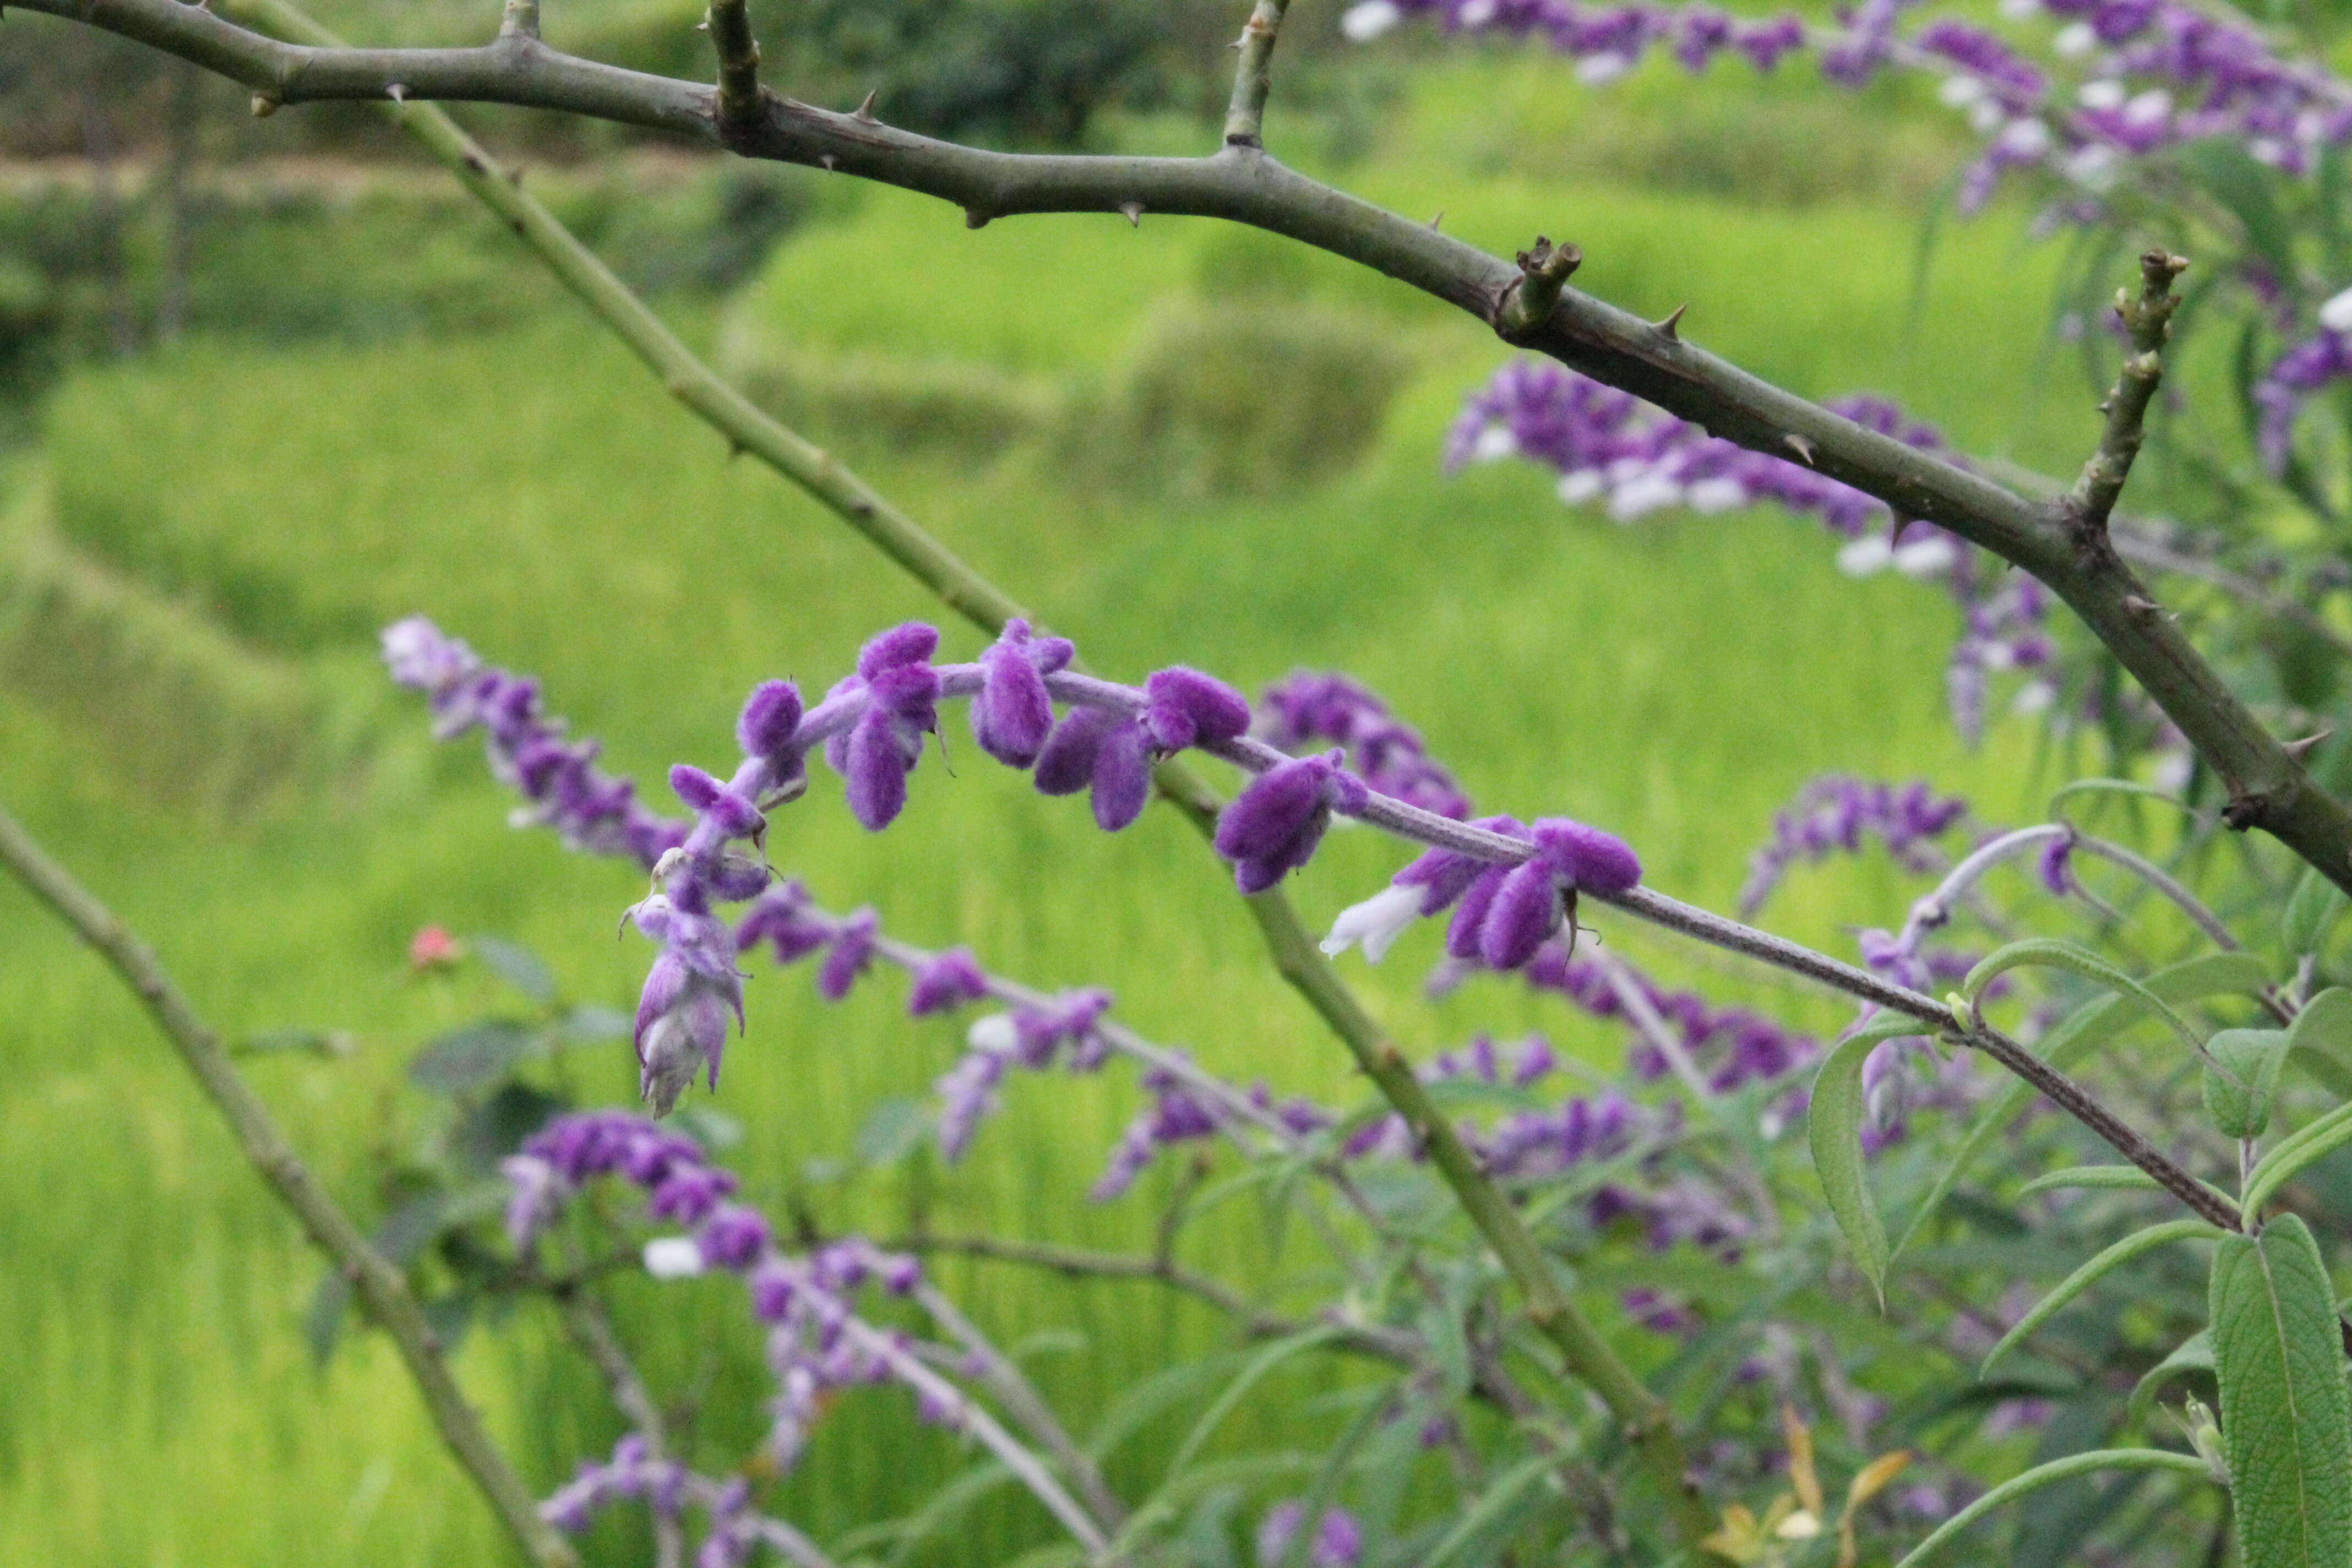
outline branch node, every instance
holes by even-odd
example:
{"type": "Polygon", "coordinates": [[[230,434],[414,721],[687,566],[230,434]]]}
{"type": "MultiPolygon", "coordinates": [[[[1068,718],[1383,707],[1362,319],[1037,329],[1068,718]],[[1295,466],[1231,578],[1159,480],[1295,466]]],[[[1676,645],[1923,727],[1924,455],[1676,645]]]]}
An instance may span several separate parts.
{"type": "Polygon", "coordinates": [[[1531,248],[1516,255],[1521,276],[1507,290],[1497,311],[1496,331],[1507,340],[1544,325],[1556,307],[1568,279],[1581,263],[1581,253],[1574,244],[1553,246],[1547,237],[1538,236],[1531,248]]]}
{"type": "Polygon", "coordinates": [[[2244,832],[2262,822],[2267,814],[2270,804],[2268,796],[2260,791],[2242,791],[2233,795],[2221,811],[2221,822],[2232,831],[2244,832]]]}
{"type": "Polygon", "coordinates": [[[718,56],[717,113],[722,130],[740,130],[758,123],[765,117],[757,73],[762,55],[750,26],[746,0],[711,0],[704,19],[718,56]]]}
{"type": "Polygon", "coordinates": [[[1139,220],[1145,209],[1143,204],[1138,200],[1130,200],[1120,204],[1117,209],[1121,215],[1125,216],[1132,227],[1139,227],[1139,220]]]}
{"type": "Polygon", "coordinates": [[[1795,433],[1786,433],[1782,438],[1782,443],[1809,467],[1817,467],[1815,445],[1810,438],[1795,433]]]}

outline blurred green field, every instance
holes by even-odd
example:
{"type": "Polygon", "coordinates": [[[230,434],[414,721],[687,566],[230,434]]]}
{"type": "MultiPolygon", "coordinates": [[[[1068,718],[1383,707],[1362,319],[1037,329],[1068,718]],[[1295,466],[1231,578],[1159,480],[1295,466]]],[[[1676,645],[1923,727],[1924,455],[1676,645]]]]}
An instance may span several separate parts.
{"type": "MultiPolygon", "coordinates": [[[[370,663],[373,627],[422,609],[495,661],[530,670],[616,772],[724,763],[740,695],[768,675],[828,684],[871,631],[933,607],[829,515],[724,449],[558,296],[472,334],[271,346],[215,338],[68,379],[8,475],[7,571],[96,574],[79,601],[0,582],[0,797],[146,934],[209,1016],[232,1033],[298,1025],[356,1030],[353,1059],[260,1061],[253,1075],[336,1191],[370,1215],[369,1154],[417,1113],[400,1075],[407,1049],[499,1001],[490,980],[414,981],[402,952],[420,924],[509,934],[546,953],[574,996],[626,1005],[646,955],[611,931],[637,879],[512,831],[470,745],[436,749],[370,663]],[[142,666],[57,638],[74,605],[117,587],[211,661],[160,703],[142,666]],[[222,734],[278,759],[273,782],[221,766],[222,734]]],[[[1813,527],[1769,513],[1615,525],[1562,509],[1539,474],[1512,464],[1444,479],[1436,451],[1460,396],[1505,357],[1491,337],[1388,284],[1200,223],[1024,217],[968,235],[954,210],[877,190],[799,233],[740,297],[687,323],[741,363],[870,354],[1047,384],[1074,405],[1117,384],[1159,319],[1181,301],[1311,300],[1400,355],[1403,380],[1363,461],[1307,489],[1178,500],[1081,481],[1066,429],[988,460],[834,434],[878,484],[1119,677],[1182,660],[1253,689],[1295,666],[1346,668],[1387,696],[1481,802],[1601,822],[1638,846],[1655,887],[1724,908],[1772,810],[1814,772],[1932,776],[1996,818],[2031,811],[2041,790],[2020,725],[1966,754],[1944,719],[1941,672],[1955,613],[1907,581],[1842,579],[1813,527]]],[[[318,1269],[116,986],[14,888],[1,889],[0,1332],[13,1375],[0,1408],[0,1563],[395,1565],[503,1561],[503,1549],[380,1344],[349,1341],[322,1373],[308,1365],[299,1325],[318,1269]]],[[[1887,391],[1974,449],[2062,464],[2092,427],[2070,389],[2020,404],[2039,353],[2054,260],[2007,214],[1945,232],[1915,311],[1918,219],[1905,202],[1841,197],[1774,207],[1541,174],[1483,153],[1559,109],[1517,66],[1431,72],[1423,108],[1346,178],[1360,191],[1498,250],[1565,231],[1583,246],[1592,291],[1654,315],[1689,300],[1688,335],[1803,392],[1887,391]],[[1444,114],[1475,121],[1450,153],[1433,131],[1444,114]]],[[[1116,838],[979,759],[958,721],[887,836],[862,834],[824,781],[771,837],[772,856],[838,908],[870,901],[909,941],[971,943],[992,965],[1040,984],[1107,984],[1128,1022],[1230,1074],[1350,1101],[1341,1055],[1273,978],[1219,865],[1163,811],[1116,838]]],[[[1100,1209],[1077,1201],[1132,1107],[1129,1079],[1018,1084],[964,1166],[839,1181],[830,1172],[877,1100],[922,1093],[958,1047],[953,1026],[909,1023],[887,978],[826,1009],[803,974],[760,973],[717,1100],[749,1133],[730,1156],[755,1198],[889,1233],[920,1203],[935,1226],[1120,1247],[1147,1238],[1164,1172],[1100,1209]]],[[[978,1265],[944,1274],[1084,1427],[1111,1393],[1216,1340],[1217,1324],[1141,1287],[1068,1287],[978,1265]]],[[[780,1498],[821,1539],[913,1505],[958,1457],[887,1393],[845,1401],[780,1498]]],[[[468,1339],[462,1372],[540,1486],[615,1432],[594,1387],[533,1321],[468,1339]]],[[[763,1377],[734,1291],[723,1284],[621,1288],[656,1375],[708,1384],[697,1441],[725,1455],[759,1429],[763,1377]]],[[[1532,1026],[1609,1061],[1613,1037],[1501,985],[1423,1001],[1425,931],[1378,972],[1345,963],[1416,1050],[1532,1026]]],[[[1894,880],[1853,866],[1796,879],[1771,925],[1846,952],[1842,921],[1899,910],[1894,880]]],[[[1401,858],[1393,845],[1347,834],[1294,883],[1310,924],[1374,887],[1401,858]]],[[[1034,1510],[999,1497],[919,1562],[1001,1563],[1041,1537],[1034,1510]]],[[[1244,1212],[1193,1234],[1191,1255],[1276,1290],[1284,1267],[1244,1212]]],[[[1644,962],[1828,1024],[1823,1003],[1715,974],[1619,921],[1603,930],[1644,962]]],[[[1323,1374],[1269,1385],[1231,1432],[1271,1441],[1323,1374]]],[[[591,1100],[626,1100],[632,1067],[623,1047],[578,1066],[591,1100]]],[[[1118,1457],[1113,1479],[1147,1480],[1167,1449],[1157,1427],[1118,1457]]],[[[595,1540],[604,1562],[631,1560],[618,1529],[595,1540]]],[[[980,639],[943,620],[952,657],[980,639]]]]}

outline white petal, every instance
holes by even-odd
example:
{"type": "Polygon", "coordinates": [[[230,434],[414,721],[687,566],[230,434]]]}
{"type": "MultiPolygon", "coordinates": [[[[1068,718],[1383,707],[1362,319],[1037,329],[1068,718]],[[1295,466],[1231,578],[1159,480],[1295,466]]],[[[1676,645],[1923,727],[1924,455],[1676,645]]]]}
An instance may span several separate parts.
{"type": "Polygon", "coordinates": [[[2014,21],[2030,20],[2039,14],[2042,7],[2039,0],[2000,0],[1997,10],[2003,18],[2014,21]]]}
{"type": "Polygon", "coordinates": [[[1493,20],[1499,9],[1498,0],[1469,0],[1462,7],[1457,16],[1458,26],[1465,30],[1473,30],[1484,26],[1493,20]]]}
{"type": "Polygon", "coordinates": [[[1474,461],[1486,462],[1500,460],[1517,455],[1518,445],[1511,430],[1506,426],[1490,424],[1481,429],[1474,443],[1471,455],[1474,461]]]}
{"type": "Polygon", "coordinates": [[[1685,503],[1693,512],[1710,514],[1736,509],[1746,505],[1750,499],[1744,486],[1737,479],[1720,477],[1695,481],[1686,489],[1685,503]]]}
{"type": "Polygon", "coordinates": [[[2074,58],[2087,55],[2097,47],[2097,35],[2088,23],[2077,21],[2064,27],[2056,35],[2053,42],[2053,50],[2062,58],[2074,58]]]}
{"type": "Polygon", "coordinates": [[[2125,102],[2127,95],[2125,88],[2119,81],[2103,79],[2086,82],[2078,89],[2077,100],[2084,107],[2096,110],[2107,110],[2118,108],[2125,102]]]}
{"type": "Polygon", "coordinates": [[[1008,1055],[1016,1048],[1018,1038],[1011,1014],[996,1013],[984,1016],[975,1020],[967,1029],[966,1041],[970,1049],[999,1055],[1008,1055]]]}
{"type": "Polygon", "coordinates": [[[1837,552],[1836,563],[1840,570],[1849,575],[1858,577],[1872,575],[1892,563],[1894,551],[1884,534],[1872,532],[1852,540],[1837,552]]]}
{"type": "Polygon", "coordinates": [[[2317,314],[2320,324],[2330,331],[2340,332],[2352,331],[2352,288],[2334,295],[2320,307],[2317,314]]]}
{"type": "Polygon", "coordinates": [[[1971,128],[1981,134],[1990,134],[2003,125],[2007,119],[2007,110],[2001,103],[1995,100],[1988,98],[1976,103],[1969,109],[1968,116],[1971,128]]]}
{"type": "Polygon", "coordinates": [[[2021,715],[2028,715],[2045,711],[2054,703],[2057,694],[2055,687],[2048,680],[2030,680],[2021,687],[2011,702],[2012,711],[2021,715]]]}
{"type": "Polygon", "coordinates": [[[1341,911],[1335,920],[1330,932],[1319,944],[1326,955],[1336,956],[1352,945],[1360,944],[1368,963],[1378,963],[1401,933],[1420,918],[1423,891],[1419,887],[1391,885],[1370,898],[1341,911]]]}
{"type": "Polygon", "coordinates": [[[2173,99],[2168,91],[2160,89],[2151,89],[2134,97],[2124,106],[2123,114],[2127,122],[2136,126],[2158,124],[2168,118],[2173,109],[2173,99]]]}
{"type": "Polygon", "coordinates": [[[1612,52],[1587,57],[1577,63],[1574,73],[1580,83],[1589,86],[1604,85],[1622,77],[1633,68],[1633,61],[1623,54],[1612,52]]]}
{"type": "Polygon", "coordinates": [[[643,1262],[647,1273],[658,1279],[667,1280],[697,1277],[704,1271],[705,1265],[699,1245],[691,1237],[671,1237],[649,1240],[643,1249],[643,1262]]]}
{"type": "Polygon", "coordinates": [[[1401,7],[1388,0],[1363,0],[1343,14],[1340,22],[1342,34],[1352,42],[1360,43],[1370,42],[1384,35],[1397,26],[1403,15],[1401,7]]]}
{"type": "Polygon", "coordinates": [[[1563,475],[1557,487],[1557,493],[1560,500],[1570,505],[1580,505],[1596,498],[1605,486],[1601,473],[1591,469],[1579,469],[1563,475]]]}
{"type": "Polygon", "coordinates": [[[1677,481],[1660,474],[1652,473],[1636,478],[1618,488],[1612,497],[1608,509],[1611,518],[1621,522],[1631,522],[1651,512],[1680,504],[1684,499],[1684,487],[1677,481]]]}
{"type": "Polygon", "coordinates": [[[1998,138],[1998,145],[2006,152],[2023,159],[2039,159],[2051,149],[2053,139],[2047,125],[2039,119],[2026,118],[2011,121],[1998,138]]]}
{"type": "Polygon", "coordinates": [[[1976,78],[1963,74],[1948,77],[1937,89],[1937,95],[1944,103],[1955,108],[1966,108],[1987,97],[1987,89],[1976,78]]]}
{"type": "Polygon", "coordinates": [[[1954,564],[1958,557],[1957,549],[1948,537],[1929,537],[1901,545],[1892,551],[1892,563],[1898,572],[1914,578],[1932,577],[1947,571],[1954,564]]]}

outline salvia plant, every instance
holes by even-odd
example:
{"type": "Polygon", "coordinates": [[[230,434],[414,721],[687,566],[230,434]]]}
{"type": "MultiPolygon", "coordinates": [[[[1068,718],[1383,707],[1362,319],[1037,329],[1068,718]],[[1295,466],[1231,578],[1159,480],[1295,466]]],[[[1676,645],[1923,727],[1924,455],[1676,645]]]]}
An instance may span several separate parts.
{"type": "Polygon", "coordinates": [[[372,100],[425,143],[697,414],[874,542],[964,623],[881,627],[823,690],[773,679],[656,788],[607,773],[540,689],[420,614],[383,630],[383,661],[446,741],[478,739],[522,827],[615,865],[610,910],[646,953],[635,1018],[578,1001],[513,943],[420,933],[417,965],[489,964],[526,1004],[428,1042],[410,1067],[424,1106],[371,1237],[323,1194],[202,1018],[107,910],[3,817],[0,854],[131,982],[331,1266],[312,1321],[323,1352],[353,1300],[398,1347],[447,1445],[530,1561],[566,1564],[599,1517],[635,1517],[659,1564],[847,1563],[909,1551],[979,1483],[1019,1485],[1053,1533],[1039,1564],[1902,1563],[1981,1559],[2342,1568],[2352,1562],[2352,1330],[2332,1281],[2352,1211],[2352,997],[2332,935],[2352,887],[2352,750],[2340,745],[2352,434],[2328,388],[2352,375],[2352,264],[2344,214],[2352,94],[2312,32],[2185,0],[2005,0],[1992,11],[1866,0],[1822,16],[1570,0],[1358,0],[1335,17],[1352,47],[1539,47],[1596,91],[1660,52],[1686,71],[1816,72],[1832,91],[1913,77],[1978,140],[1948,194],[1962,216],[2012,190],[2068,253],[2054,335],[2082,357],[2101,417],[2070,480],[1976,457],[1868,388],[1814,404],[1706,353],[1674,315],[1644,321],[1570,288],[1579,250],[1542,237],[1503,259],[1287,170],[1262,143],[1283,0],[1255,0],[1219,147],[1199,158],[1016,154],[935,142],[764,86],[745,0],[713,0],[716,85],[610,68],[541,42],[536,0],[508,0],[495,39],[473,48],[346,48],[281,0],[26,0],[237,79],[261,115],[310,100],[372,100]],[[1259,226],[1379,270],[1461,309],[1507,347],[1433,461],[1540,464],[1564,502],[1618,521],[1774,506],[1827,527],[1841,567],[1931,583],[1957,606],[1946,693],[1959,731],[2032,725],[2070,773],[2039,820],[2005,820],[1926,780],[1818,777],[1759,833],[1736,914],[1702,910],[1647,883],[1636,845],[1537,800],[1478,800],[1402,715],[1347,674],[1301,670],[1255,694],[1186,663],[1108,676],[858,478],[722,384],[433,100],[516,103],[665,132],[953,201],[973,226],[1037,212],[1195,215],[1259,226]],[[1220,1076],[1122,1019],[1114,985],[1044,987],[887,908],[887,889],[810,887],[789,863],[803,825],[844,813],[866,832],[958,806],[949,736],[1117,834],[1160,801],[1202,830],[1290,983],[1360,1071],[1354,1100],[1323,1104],[1220,1076]],[[725,1159],[741,1118],[721,1068],[770,969],[802,966],[827,1002],[877,985],[963,1031],[921,1121],[887,1129],[859,1157],[958,1163],[1038,1074],[1110,1074],[1134,1106],[1088,1196],[1134,1204],[1144,1172],[1171,1167],[1155,1255],[1094,1253],[1003,1237],[847,1231],[808,1194],[762,1207],[725,1159]],[[934,1260],[956,1254],[1160,1282],[1229,1316],[1233,1349],[1134,1392],[1138,1410],[1190,1409],[1189,1433],[1152,1476],[1120,1461],[1132,1412],[1075,1426],[939,1284],[934,1260]],[[487,1436],[448,1370],[448,1344],[525,1297],[545,1300],[608,1387],[625,1436],[537,1495],[487,1436]],[[765,1428],[749,1451],[714,1449],[642,1372],[603,1294],[614,1270],[724,1284],[761,1336],[765,1428]],[[899,1400],[976,1456],[926,1518],[820,1542],[793,1521],[781,1487],[835,1399],[899,1400]],[[1619,1062],[1587,1062],[1535,1034],[1409,1049],[1349,989],[1356,963],[1425,964],[1432,992],[1523,986],[1621,1035],[1619,1062]],[[1316,1264],[1273,1285],[1188,1268],[1172,1252],[1204,1181],[1259,1191],[1316,1264]],[[1645,973],[1611,936],[1635,928],[1842,998],[1851,1019],[1815,1032],[1645,973]],[[1344,1357],[1313,1449],[1234,1458],[1214,1444],[1222,1419],[1288,1362],[1344,1357]],[[1908,902],[1849,910],[1850,949],[1816,951],[1763,927],[1784,882],[1854,856],[1911,883],[1908,902]],[[1344,907],[1297,914],[1284,884],[1343,822],[1394,841],[1393,874],[1344,907]],[[567,1061],[632,1041],[642,1102],[581,1104],[567,1061]],[[2157,469],[2162,505],[2123,505],[2140,468],[2157,469]]]}

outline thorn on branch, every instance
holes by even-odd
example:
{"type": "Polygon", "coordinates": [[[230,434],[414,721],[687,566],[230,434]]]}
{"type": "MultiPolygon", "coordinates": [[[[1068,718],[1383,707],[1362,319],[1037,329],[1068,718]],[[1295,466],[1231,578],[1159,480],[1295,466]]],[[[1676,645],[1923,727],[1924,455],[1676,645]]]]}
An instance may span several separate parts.
{"type": "Polygon", "coordinates": [[[1139,220],[1145,207],[1140,201],[1131,200],[1119,205],[1117,210],[1126,216],[1131,227],[1139,227],[1139,220]]]}
{"type": "Polygon", "coordinates": [[[870,89],[856,110],[852,111],[850,118],[867,123],[878,123],[877,117],[873,112],[879,89],[870,89]]]}
{"type": "Polygon", "coordinates": [[[387,96],[396,104],[404,104],[408,97],[408,89],[402,83],[395,82],[388,84],[386,89],[387,96]]]}
{"type": "Polygon", "coordinates": [[[280,106],[280,100],[267,94],[256,93],[251,96],[250,105],[252,116],[257,119],[263,119],[273,115],[280,106]]]}
{"type": "Polygon", "coordinates": [[[1678,325],[1687,309],[1687,302],[1678,305],[1664,318],[1652,324],[1654,329],[1670,340],[1679,341],[1678,325]]]}
{"type": "Polygon", "coordinates": [[[1539,236],[1530,249],[1519,252],[1516,258],[1521,276],[1507,292],[1497,313],[1496,331],[1507,339],[1533,331],[1546,323],[1558,303],[1567,279],[1581,263],[1580,251],[1572,244],[1552,245],[1547,237],[1539,236]]]}
{"type": "Polygon", "coordinates": [[[2124,607],[2132,614],[2145,617],[2151,617],[2160,613],[2160,606],[2155,602],[2140,595],[2127,595],[2123,601],[2124,607]]]}
{"type": "Polygon", "coordinates": [[[1428,222],[1427,226],[1433,231],[1439,229],[1444,214],[1443,209],[1438,209],[1428,222]]]}
{"type": "Polygon", "coordinates": [[[2283,743],[2282,749],[2300,765],[2304,763],[2310,753],[2333,735],[2334,731],[2331,728],[2322,730],[2309,736],[2283,743]]]}
{"type": "Polygon", "coordinates": [[[828,153],[819,155],[818,163],[829,174],[837,171],[839,161],[835,155],[828,153]]]}
{"type": "Polygon", "coordinates": [[[1781,442],[1809,467],[1817,467],[1815,445],[1809,438],[1795,433],[1786,433],[1781,442]]]}
{"type": "Polygon", "coordinates": [[[964,211],[965,226],[971,230],[977,230],[985,226],[991,220],[991,216],[978,207],[966,207],[964,211]]]}

